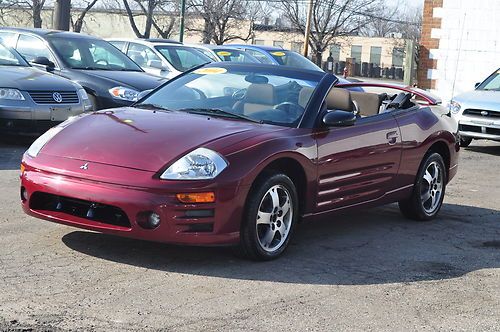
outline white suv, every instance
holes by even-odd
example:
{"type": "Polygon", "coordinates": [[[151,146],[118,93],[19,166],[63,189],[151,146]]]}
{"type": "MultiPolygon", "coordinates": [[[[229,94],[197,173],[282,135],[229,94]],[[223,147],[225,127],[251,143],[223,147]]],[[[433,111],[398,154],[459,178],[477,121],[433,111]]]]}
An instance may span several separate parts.
{"type": "Polygon", "coordinates": [[[151,74],[169,79],[173,78],[194,67],[206,63],[213,62],[213,60],[194,48],[186,46],[181,43],[164,39],[121,39],[108,39],[108,41],[127,55],[145,71],[151,74]]]}

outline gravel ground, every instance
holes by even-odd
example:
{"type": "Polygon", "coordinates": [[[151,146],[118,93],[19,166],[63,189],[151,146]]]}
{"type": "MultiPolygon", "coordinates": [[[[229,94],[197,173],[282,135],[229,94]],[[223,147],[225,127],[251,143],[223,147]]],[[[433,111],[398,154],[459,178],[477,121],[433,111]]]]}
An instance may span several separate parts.
{"type": "Polygon", "coordinates": [[[274,262],[258,263],[236,259],[228,249],[180,247],[130,240],[84,231],[31,218],[23,214],[19,205],[18,165],[26,143],[0,142],[0,321],[0,331],[60,331],[75,330],[100,331],[171,330],[175,331],[218,330],[241,331],[305,331],[312,330],[349,331],[411,330],[434,331],[500,331],[500,178],[500,143],[481,141],[462,151],[459,174],[450,185],[440,217],[433,222],[417,223],[404,220],[395,205],[326,218],[301,225],[286,255],[274,262]]]}

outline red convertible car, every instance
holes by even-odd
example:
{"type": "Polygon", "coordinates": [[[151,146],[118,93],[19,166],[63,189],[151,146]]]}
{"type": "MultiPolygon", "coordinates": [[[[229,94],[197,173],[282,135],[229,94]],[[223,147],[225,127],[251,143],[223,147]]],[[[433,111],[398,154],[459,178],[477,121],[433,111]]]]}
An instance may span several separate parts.
{"type": "Polygon", "coordinates": [[[266,65],[216,63],[197,68],[170,81],[144,97],[132,107],[99,111],[70,119],[39,137],[24,155],[21,167],[21,198],[24,211],[33,216],[55,222],[100,232],[147,240],[189,245],[235,245],[243,255],[253,259],[266,260],[276,258],[285,251],[298,221],[343,210],[398,202],[404,216],[417,220],[427,220],[436,216],[441,208],[447,184],[457,172],[458,143],[457,124],[436,98],[416,89],[378,84],[336,85],[338,79],[331,74],[266,65]],[[353,87],[362,87],[364,92],[348,90],[353,87]]]}

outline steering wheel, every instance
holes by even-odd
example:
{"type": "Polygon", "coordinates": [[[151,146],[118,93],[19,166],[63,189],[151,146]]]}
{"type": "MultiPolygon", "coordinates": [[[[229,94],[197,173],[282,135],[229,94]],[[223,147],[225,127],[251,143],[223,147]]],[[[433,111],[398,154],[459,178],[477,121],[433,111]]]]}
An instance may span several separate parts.
{"type": "Polygon", "coordinates": [[[299,105],[292,102],[283,102],[279,104],[274,106],[273,109],[277,109],[285,112],[290,117],[295,119],[302,115],[304,111],[304,108],[299,105]]]}
{"type": "Polygon", "coordinates": [[[247,91],[247,89],[246,88],[237,90],[232,94],[232,98],[239,101],[239,100],[243,100],[245,98],[247,91]]]}
{"type": "Polygon", "coordinates": [[[109,63],[107,60],[103,59],[99,59],[95,61],[95,64],[103,63],[106,67],[107,65],[108,67],[109,63]]]}

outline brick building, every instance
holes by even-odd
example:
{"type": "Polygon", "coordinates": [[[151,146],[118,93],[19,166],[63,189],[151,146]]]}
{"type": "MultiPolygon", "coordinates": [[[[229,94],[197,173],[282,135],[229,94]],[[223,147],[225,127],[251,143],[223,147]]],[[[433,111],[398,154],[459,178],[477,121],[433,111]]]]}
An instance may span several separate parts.
{"type": "Polygon", "coordinates": [[[418,71],[418,83],[421,88],[428,89],[442,97],[445,103],[455,95],[473,89],[475,83],[481,81],[494,71],[500,67],[500,0],[482,0],[478,1],[464,0],[425,0],[424,5],[420,60],[418,71]]]}

